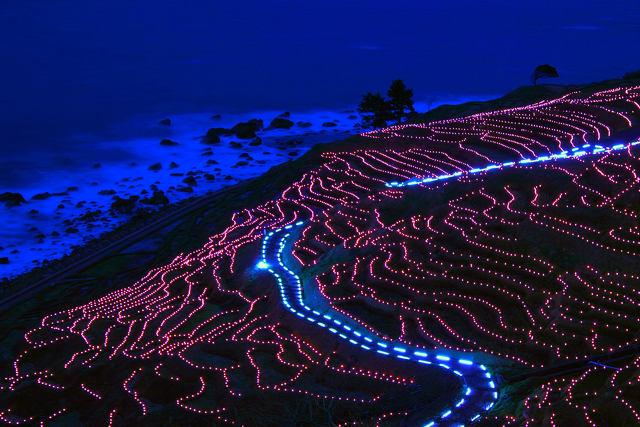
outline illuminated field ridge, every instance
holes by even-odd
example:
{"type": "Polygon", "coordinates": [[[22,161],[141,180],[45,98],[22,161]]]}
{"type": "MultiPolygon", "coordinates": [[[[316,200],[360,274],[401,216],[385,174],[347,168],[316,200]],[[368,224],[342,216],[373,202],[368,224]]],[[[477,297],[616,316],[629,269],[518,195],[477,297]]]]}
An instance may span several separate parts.
{"type": "Polygon", "coordinates": [[[640,358],[586,367],[583,371],[522,384],[517,396],[499,379],[640,344],[640,225],[640,145],[633,134],[640,122],[640,87],[632,86],[591,93],[575,92],[552,101],[425,124],[402,124],[361,135],[352,149],[329,151],[271,201],[236,212],[203,246],[148,272],[136,283],[116,283],[115,290],[76,306],[65,302],[65,286],[44,317],[24,304],[22,316],[40,319],[32,329],[6,332],[0,378],[0,422],[13,425],[290,425],[299,421],[315,425],[400,425],[410,418],[423,424],[474,423],[481,425],[585,425],[640,424],[640,358]]]}

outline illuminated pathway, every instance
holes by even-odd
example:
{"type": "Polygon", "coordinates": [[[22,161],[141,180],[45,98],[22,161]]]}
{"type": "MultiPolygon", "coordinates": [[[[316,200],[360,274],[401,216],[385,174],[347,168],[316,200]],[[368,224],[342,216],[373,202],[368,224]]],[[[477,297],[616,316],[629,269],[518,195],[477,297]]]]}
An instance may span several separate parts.
{"type": "MultiPolygon", "coordinates": [[[[476,363],[470,358],[459,358],[459,355],[443,349],[434,351],[385,340],[332,309],[321,311],[307,305],[304,300],[301,281],[297,274],[286,266],[282,253],[293,243],[292,238],[305,222],[299,220],[293,224],[268,232],[263,240],[261,259],[258,263],[258,268],[268,270],[277,280],[282,301],[288,310],[300,317],[325,329],[353,345],[363,350],[377,353],[384,357],[393,357],[409,362],[438,366],[451,372],[460,378],[462,389],[461,396],[447,409],[434,419],[428,420],[423,426],[429,427],[441,424],[465,425],[461,422],[476,421],[481,417],[481,412],[491,410],[498,398],[495,380],[484,365],[476,363]]],[[[512,167],[518,164],[530,164],[560,159],[575,158],[621,150],[640,144],[640,140],[627,144],[619,144],[609,147],[588,144],[557,154],[471,169],[467,174],[512,167]]],[[[402,182],[387,183],[386,187],[404,187],[455,178],[465,175],[461,172],[430,178],[415,178],[402,182]]]]}

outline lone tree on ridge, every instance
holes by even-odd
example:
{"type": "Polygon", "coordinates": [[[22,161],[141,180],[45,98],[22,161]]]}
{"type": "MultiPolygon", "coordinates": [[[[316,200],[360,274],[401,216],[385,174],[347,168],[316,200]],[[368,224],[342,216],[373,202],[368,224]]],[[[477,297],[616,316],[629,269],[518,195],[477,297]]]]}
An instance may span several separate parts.
{"type": "Polygon", "coordinates": [[[531,77],[532,82],[536,85],[536,81],[540,78],[551,78],[559,76],[557,70],[552,66],[548,64],[544,64],[536,67],[531,77]]]}
{"type": "Polygon", "coordinates": [[[373,127],[374,129],[380,127],[385,127],[388,121],[393,119],[391,103],[383,98],[379,93],[373,94],[369,92],[363,96],[363,98],[358,107],[358,112],[362,114],[363,121],[362,126],[364,128],[368,128],[373,127]]]}
{"type": "Polygon", "coordinates": [[[412,89],[407,88],[403,81],[399,79],[392,82],[387,94],[390,98],[391,110],[393,117],[398,123],[406,116],[405,111],[407,109],[411,112],[415,112],[413,105],[413,93],[412,89]]]}

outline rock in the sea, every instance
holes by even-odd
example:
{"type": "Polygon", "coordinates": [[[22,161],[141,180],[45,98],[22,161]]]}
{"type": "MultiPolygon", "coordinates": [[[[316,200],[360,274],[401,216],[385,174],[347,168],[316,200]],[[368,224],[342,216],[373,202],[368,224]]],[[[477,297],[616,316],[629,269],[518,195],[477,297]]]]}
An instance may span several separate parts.
{"type": "Polygon", "coordinates": [[[161,163],[156,163],[148,167],[148,170],[157,171],[161,169],[162,169],[162,167],[161,163]]]}
{"type": "Polygon", "coordinates": [[[140,199],[141,204],[156,205],[165,205],[169,203],[169,199],[166,196],[163,191],[159,190],[155,190],[152,197],[140,199]]]}
{"type": "Polygon", "coordinates": [[[9,264],[9,260],[8,257],[0,257],[0,264],[6,265],[9,264]]]}
{"type": "Polygon", "coordinates": [[[209,165],[215,164],[219,164],[220,163],[215,160],[211,159],[209,161],[208,159],[206,164],[209,165]]]}
{"type": "Polygon", "coordinates": [[[290,112],[284,112],[279,115],[276,117],[290,117],[290,112]]]}
{"type": "Polygon", "coordinates": [[[299,153],[296,151],[292,151],[288,153],[290,157],[291,156],[297,156],[299,153]]]}
{"type": "Polygon", "coordinates": [[[170,169],[174,169],[180,166],[176,163],[172,161],[169,166],[170,169]]]}
{"type": "Polygon", "coordinates": [[[270,128],[283,129],[290,129],[294,124],[293,122],[289,120],[284,118],[277,117],[272,120],[270,124],[270,128]]]}
{"type": "Polygon", "coordinates": [[[166,118],[159,121],[158,124],[166,126],[170,126],[171,124],[171,120],[168,118],[166,118]]]}
{"type": "Polygon", "coordinates": [[[230,136],[234,134],[234,133],[231,129],[223,128],[210,128],[207,132],[206,136],[212,135],[219,136],[230,136]]]}
{"type": "Polygon", "coordinates": [[[19,193],[4,192],[0,194],[0,203],[4,203],[8,207],[19,206],[20,204],[27,203],[23,196],[19,193]]]}
{"type": "Polygon", "coordinates": [[[214,114],[216,115],[212,115],[211,118],[212,119],[220,119],[221,117],[221,115],[219,114],[214,114]]]}
{"type": "Polygon", "coordinates": [[[300,121],[295,124],[298,126],[304,128],[311,127],[313,123],[300,121]]]}
{"type": "Polygon", "coordinates": [[[337,125],[335,123],[331,122],[326,122],[321,125],[324,127],[336,127],[337,125]]]}
{"type": "Polygon", "coordinates": [[[230,144],[231,147],[234,148],[242,148],[242,144],[234,141],[231,141],[230,144]]]}
{"type": "Polygon", "coordinates": [[[346,118],[351,119],[356,119],[359,117],[355,115],[350,115],[346,118]]]}
{"type": "Polygon", "coordinates": [[[247,153],[243,153],[238,156],[238,157],[243,158],[252,159],[250,155],[247,153]]]}
{"type": "Polygon", "coordinates": [[[251,146],[258,146],[262,144],[261,138],[257,137],[256,138],[252,140],[249,144],[251,146]]]}
{"type": "Polygon", "coordinates": [[[206,180],[211,181],[215,180],[215,176],[211,174],[205,174],[203,175],[206,180]]]}
{"type": "Polygon", "coordinates": [[[234,178],[230,175],[228,175],[223,179],[227,180],[231,180],[234,178]]]}
{"type": "Polygon", "coordinates": [[[101,164],[99,163],[95,163],[93,166],[94,169],[100,168],[101,166],[101,164]]]}
{"type": "Polygon", "coordinates": [[[72,187],[68,187],[67,190],[68,192],[73,191],[78,191],[79,188],[76,186],[70,186],[72,187]]]}
{"type": "Polygon", "coordinates": [[[167,146],[175,146],[179,145],[179,143],[175,141],[173,141],[169,139],[163,139],[160,141],[160,145],[167,146]]]}
{"type": "Polygon", "coordinates": [[[189,193],[193,193],[194,189],[189,186],[185,187],[179,187],[175,189],[178,191],[189,193]]]}
{"type": "Polygon", "coordinates": [[[65,231],[68,233],[77,233],[78,231],[78,229],[73,227],[68,227],[65,231]]]}
{"type": "Polygon", "coordinates": [[[245,166],[249,164],[247,161],[239,161],[233,166],[231,166],[235,168],[236,167],[245,166]]]}
{"type": "Polygon", "coordinates": [[[31,200],[45,200],[51,197],[51,194],[47,192],[43,193],[40,193],[35,195],[31,197],[31,200]]]}
{"type": "Polygon", "coordinates": [[[116,194],[116,191],[111,189],[107,190],[101,190],[97,193],[100,195],[112,195],[116,194]]]}
{"type": "Polygon", "coordinates": [[[60,233],[59,232],[54,230],[51,234],[51,236],[60,236],[60,233]]]}
{"type": "Polygon", "coordinates": [[[38,214],[39,212],[38,210],[32,209],[27,213],[32,214],[38,214]]]}
{"type": "Polygon", "coordinates": [[[197,183],[196,179],[192,176],[189,176],[181,181],[190,186],[196,186],[197,184],[197,183]]]}
{"type": "Polygon", "coordinates": [[[130,214],[132,213],[139,198],[139,196],[131,196],[127,199],[121,198],[118,195],[114,196],[114,200],[111,205],[111,209],[117,213],[126,214],[130,214]]]}
{"type": "Polygon", "coordinates": [[[220,142],[220,138],[218,135],[211,133],[207,132],[207,133],[201,142],[204,144],[215,144],[220,142]]]}
{"type": "Polygon", "coordinates": [[[241,139],[250,139],[256,137],[255,132],[263,128],[263,121],[259,119],[252,119],[247,122],[237,124],[231,129],[236,136],[241,139]]]}

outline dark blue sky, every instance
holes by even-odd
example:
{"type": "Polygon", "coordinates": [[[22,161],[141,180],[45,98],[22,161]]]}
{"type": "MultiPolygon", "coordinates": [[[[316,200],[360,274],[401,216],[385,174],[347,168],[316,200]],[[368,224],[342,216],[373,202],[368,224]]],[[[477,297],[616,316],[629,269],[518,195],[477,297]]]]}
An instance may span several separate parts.
{"type": "Polygon", "coordinates": [[[42,0],[5,0],[0,14],[0,122],[3,132],[0,153],[6,156],[49,149],[61,137],[79,132],[104,133],[109,126],[137,114],[156,113],[161,116],[179,112],[245,110],[260,108],[287,109],[342,106],[356,103],[363,91],[384,91],[393,78],[403,78],[420,98],[432,93],[464,95],[502,93],[527,83],[532,69],[541,62],[555,65],[561,74],[558,83],[584,82],[618,76],[640,67],[640,3],[634,0],[528,1],[477,0],[452,2],[429,1],[327,0],[320,2],[280,1],[42,0]]]}

